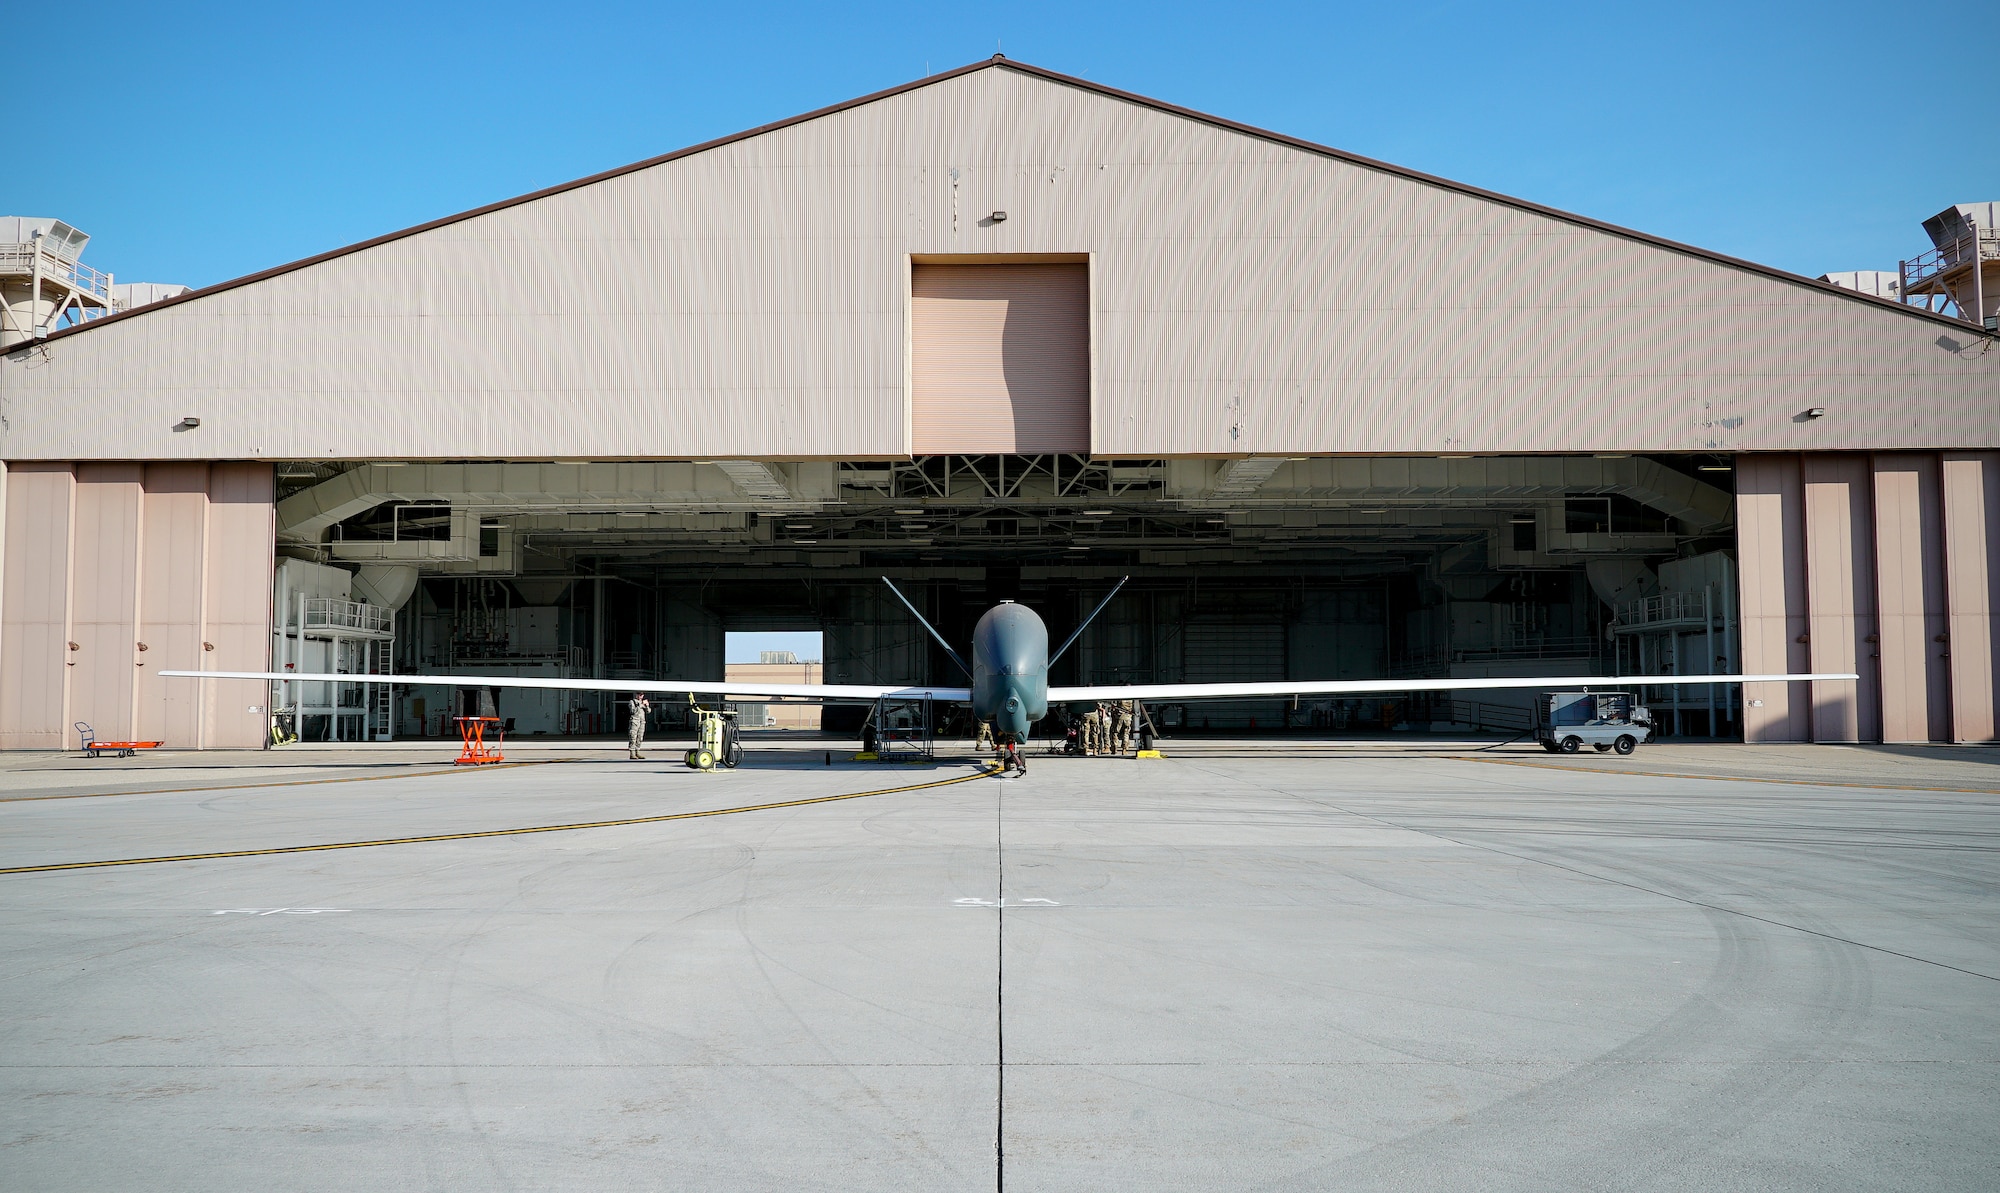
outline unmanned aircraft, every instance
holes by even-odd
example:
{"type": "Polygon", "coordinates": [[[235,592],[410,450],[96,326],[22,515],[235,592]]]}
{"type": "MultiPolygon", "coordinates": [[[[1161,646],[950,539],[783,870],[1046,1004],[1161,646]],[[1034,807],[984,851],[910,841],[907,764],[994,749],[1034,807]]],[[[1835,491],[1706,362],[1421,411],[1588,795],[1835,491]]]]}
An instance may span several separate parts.
{"type": "Polygon", "coordinates": [[[160,671],[162,677],[279,682],[389,683],[656,693],[693,696],[790,699],[833,703],[920,700],[970,705],[975,718],[990,725],[998,743],[1019,747],[1054,703],[1112,701],[1182,702],[1266,697],[1352,695],[1470,690],[1620,686],[1682,686],[1730,683],[1856,680],[1855,673],[1598,676],[1183,683],[1050,687],[1047,674],[1130,578],[1122,578],[1052,655],[1045,623],[1030,607],[1005,599],[982,614],[973,631],[969,664],[885,576],[888,587],[970,680],[970,688],[911,685],[766,684],[733,682],[609,680],[467,675],[377,675],[210,671],[160,671]]]}

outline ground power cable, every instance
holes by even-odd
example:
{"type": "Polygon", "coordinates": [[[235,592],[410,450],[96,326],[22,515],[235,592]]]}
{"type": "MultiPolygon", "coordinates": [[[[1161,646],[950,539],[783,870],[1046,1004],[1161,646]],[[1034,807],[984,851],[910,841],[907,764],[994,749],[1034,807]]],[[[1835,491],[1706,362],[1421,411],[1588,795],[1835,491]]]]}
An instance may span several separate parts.
{"type": "Polygon", "coordinates": [[[410,836],[406,837],[185,854],[6,867],[0,868],[0,875],[55,872],[99,868],[252,857],[365,848],[396,845],[433,843],[650,824],[796,807],[938,788],[982,779],[994,773],[993,764],[985,764],[975,773],[896,787],[734,807],[585,822],[410,836]]]}

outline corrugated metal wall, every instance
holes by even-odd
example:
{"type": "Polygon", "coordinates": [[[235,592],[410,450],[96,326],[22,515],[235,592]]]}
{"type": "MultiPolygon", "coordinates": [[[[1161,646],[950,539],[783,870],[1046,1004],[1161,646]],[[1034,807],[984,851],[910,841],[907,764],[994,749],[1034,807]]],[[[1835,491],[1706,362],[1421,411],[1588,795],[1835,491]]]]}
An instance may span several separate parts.
{"type": "MultiPolygon", "coordinates": [[[[1183,672],[1186,683],[1269,682],[1287,679],[1287,626],[1283,623],[1217,619],[1188,621],[1183,633],[1183,672]]],[[[1281,725],[1287,701],[1280,700],[1202,702],[1188,707],[1187,714],[1190,725],[1212,728],[1255,726],[1268,729],[1281,725]]]]}
{"type": "Polygon", "coordinates": [[[1803,460],[1804,543],[1809,655],[1815,670],[1857,671],[1860,681],[1817,684],[1812,703],[1812,738],[1818,741],[1857,741],[1881,724],[1880,684],[1876,667],[1860,665],[1875,654],[1871,638],[1877,617],[1874,537],[1869,533],[1873,506],[1869,462],[1864,456],[1812,455],[1803,460]]]}
{"type": "Polygon", "coordinates": [[[0,569],[0,707],[0,748],[57,748],[68,734],[69,610],[76,478],[69,464],[17,464],[6,470],[6,535],[0,569]]]}
{"type": "Polygon", "coordinates": [[[1289,627],[1287,679],[1376,679],[1388,675],[1387,636],[1383,595],[1379,590],[1351,589],[1307,594],[1296,621],[1289,627]]]}
{"type": "Polygon", "coordinates": [[[1994,741],[2000,665],[2000,452],[1942,453],[1767,455],[1738,457],[1738,523],[1745,670],[1855,671],[1859,682],[1746,685],[1745,736],[1748,741],[1994,741]]]}
{"type": "MultiPolygon", "coordinates": [[[[941,680],[928,675],[927,635],[892,596],[878,586],[838,589],[833,602],[833,613],[822,623],[826,684],[916,684],[941,680]]],[[[941,685],[958,686],[965,682],[961,676],[942,677],[941,685]]],[[[910,593],[921,609],[928,604],[928,594],[910,593]]]]}
{"type": "Polygon", "coordinates": [[[1370,453],[1923,450],[2000,448],[2000,353],[1979,354],[1977,332],[1633,240],[1001,68],[985,70],[251,283],[196,295],[0,358],[9,411],[0,450],[6,460],[289,458],[865,458],[906,451],[908,263],[912,257],[1089,253],[1095,376],[1093,450],[1111,455],[1370,453]],[[172,430],[189,413],[203,416],[198,431],[172,430]]]}
{"type": "Polygon", "coordinates": [[[72,722],[89,722],[101,740],[155,739],[176,747],[254,747],[263,744],[267,725],[263,685],[163,679],[156,672],[167,669],[260,670],[268,668],[274,533],[272,468],[248,463],[14,465],[6,472],[6,534],[0,565],[0,748],[59,748],[76,746],[72,722]]]}
{"type": "Polygon", "coordinates": [[[1082,452],[1090,450],[1089,290],[1087,265],[1079,264],[916,264],[911,267],[911,450],[916,454],[947,454],[1082,452]]]}

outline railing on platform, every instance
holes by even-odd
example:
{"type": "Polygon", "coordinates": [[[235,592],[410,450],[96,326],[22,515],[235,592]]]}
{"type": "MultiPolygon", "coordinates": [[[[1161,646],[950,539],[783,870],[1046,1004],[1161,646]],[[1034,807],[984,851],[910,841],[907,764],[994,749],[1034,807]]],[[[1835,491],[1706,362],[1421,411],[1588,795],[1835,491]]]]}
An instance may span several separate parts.
{"type": "Polygon", "coordinates": [[[32,274],[37,272],[38,256],[40,276],[68,289],[87,295],[101,303],[107,312],[113,307],[112,289],[113,275],[98,270],[43,247],[40,241],[29,243],[0,243],[0,274],[32,274]]]}
{"type": "Polygon", "coordinates": [[[1634,633],[1678,623],[1706,624],[1712,617],[1708,591],[1667,591],[1627,603],[1620,611],[1614,627],[1614,633],[1634,633]]]}
{"type": "Polygon", "coordinates": [[[384,607],[336,598],[307,598],[302,598],[302,629],[309,633],[315,630],[337,632],[344,631],[365,634],[380,634],[392,632],[394,612],[384,607]]]}

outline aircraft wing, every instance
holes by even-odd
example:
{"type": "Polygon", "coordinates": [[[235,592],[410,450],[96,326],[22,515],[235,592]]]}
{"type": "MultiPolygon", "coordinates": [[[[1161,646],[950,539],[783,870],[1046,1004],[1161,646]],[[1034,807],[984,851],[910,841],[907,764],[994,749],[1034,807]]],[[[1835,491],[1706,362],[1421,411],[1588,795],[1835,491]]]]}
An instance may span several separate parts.
{"type": "Polygon", "coordinates": [[[515,688],[582,691],[639,692],[672,696],[690,695],[739,700],[785,699],[824,703],[930,699],[941,702],[969,702],[970,689],[903,685],[798,685],[722,682],[565,679],[526,676],[347,674],[162,670],[159,676],[275,682],[319,682],[515,688]]]}
{"type": "Polygon", "coordinates": [[[1304,696],[1342,696],[1390,693],[1508,689],[1625,688],[1771,682],[1841,681],[1858,679],[1856,673],[1805,673],[1797,674],[1670,676],[1561,676],[1242,683],[1149,684],[1114,686],[1051,687],[1048,693],[1049,702],[1136,700],[1166,702],[1304,696]]]}

